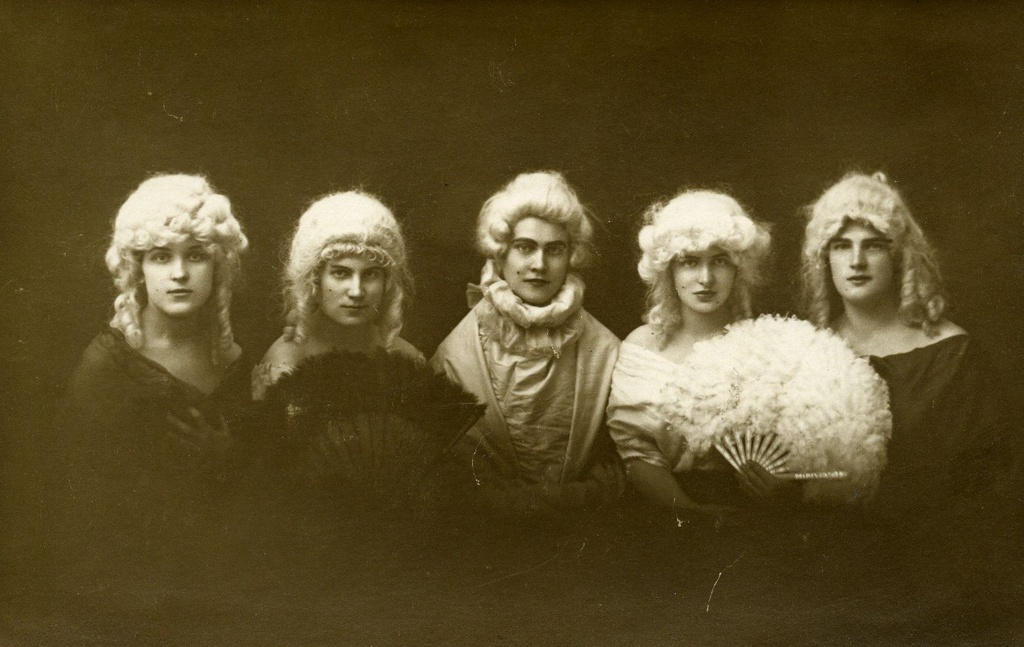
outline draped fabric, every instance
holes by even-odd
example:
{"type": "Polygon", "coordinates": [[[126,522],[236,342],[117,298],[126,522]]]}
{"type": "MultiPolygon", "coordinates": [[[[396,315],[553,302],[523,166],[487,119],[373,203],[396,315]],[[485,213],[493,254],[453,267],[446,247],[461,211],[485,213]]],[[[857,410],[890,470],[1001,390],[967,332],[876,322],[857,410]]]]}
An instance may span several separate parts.
{"type": "Polygon", "coordinates": [[[501,396],[497,398],[522,475],[539,477],[551,469],[560,473],[569,439],[564,430],[571,428],[574,402],[573,397],[576,375],[576,345],[563,346],[560,357],[552,355],[534,355],[523,357],[505,351],[500,345],[484,341],[483,345],[490,374],[492,391],[501,396]]]}
{"type": "Polygon", "coordinates": [[[672,472],[683,489],[695,500],[705,503],[738,503],[746,500],[736,482],[733,470],[715,450],[696,457],[691,455],[685,436],[672,431],[664,417],[659,413],[666,390],[665,386],[677,377],[678,365],[652,351],[630,342],[623,342],[613,374],[607,414],[607,426],[622,460],[638,459],[672,472]]]}
{"type": "MultiPolygon", "coordinates": [[[[473,468],[484,465],[500,478],[534,480],[542,476],[532,472],[545,462],[533,460],[531,447],[521,438],[532,433],[532,423],[541,419],[549,426],[546,435],[557,425],[565,442],[556,480],[563,483],[583,479],[595,456],[611,448],[603,422],[612,372],[619,345],[618,339],[585,310],[579,309],[579,335],[570,349],[564,347],[558,356],[551,355],[535,367],[518,372],[505,370],[497,383],[503,386],[504,393],[496,393],[493,375],[496,366],[490,358],[503,357],[503,366],[512,367],[517,362],[494,342],[483,339],[479,322],[485,301],[480,301],[441,344],[430,363],[435,369],[443,372],[487,404],[485,416],[470,430],[460,449],[465,461],[473,468]],[[511,416],[505,416],[510,407],[521,409],[511,416]],[[515,395],[506,403],[505,395],[510,392],[515,395]]],[[[550,449],[551,441],[542,444],[550,449]]]]}
{"type": "Polygon", "coordinates": [[[901,571],[894,571],[903,583],[914,583],[909,595],[942,608],[946,604],[997,605],[1009,599],[1003,586],[1020,569],[1020,526],[1015,514],[1020,506],[1020,480],[1013,447],[1019,436],[1019,423],[1011,414],[1001,381],[988,356],[969,335],[958,335],[904,353],[870,358],[873,366],[889,385],[893,423],[888,466],[870,511],[891,558],[914,572],[904,578],[901,571]]]}
{"type": "Polygon", "coordinates": [[[120,332],[110,328],[96,337],[85,351],[71,379],[65,401],[55,423],[63,446],[62,467],[67,470],[66,535],[72,551],[119,561],[134,550],[173,542],[175,538],[187,537],[195,526],[210,516],[211,506],[224,499],[240,439],[237,435],[249,399],[244,358],[239,358],[229,367],[217,388],[209,395],[181,380],[128,345],[120,332]],[[190,409],[198,410],[210,426],[217,429],[216,437],[184,437],[167,418],[170,414],[185,422],[193,421],[190,409]]]}
{"type": "Polygon", "coordinates": [[[684,456],[688,446],[685,437],[670,431],[668,423],[658,410],[665,393],[664,387],[675,378],[678,367],[675,363],[652,351],[630,342],[623,342],[613,375],[608,410],[608,425],[611,436],[617,445],[620,456],[625,460],[638,459],[674,472],[690,469],[731,469],[715,452],[698,458],[693,466],[684,456]]]}
{"type": "Polygon", "coordinates": [[[879,512],[905,519],[930,514],[933,508],[948,505],[951,501],[984,497],[1008,487],[1012,457],[1011,440],[1015,432],[1000,382],[987,357],[967,335],[958,335],[905,353],[871,358],[872,365],[889,385],[894,430],[889,445],[889,465],[882,479],[877,504],[879,512]]]}

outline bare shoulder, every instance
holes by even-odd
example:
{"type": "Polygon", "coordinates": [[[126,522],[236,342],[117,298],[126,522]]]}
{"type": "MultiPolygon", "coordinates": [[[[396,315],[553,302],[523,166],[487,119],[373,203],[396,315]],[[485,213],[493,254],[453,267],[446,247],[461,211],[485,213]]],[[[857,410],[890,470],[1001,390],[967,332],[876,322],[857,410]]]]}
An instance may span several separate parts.
{"type": "Polygon", "coordinates": [[[916,327],[910,330],[910,339],[905,342],[908,349],[925,347],[942,341],[951,337],[967,334],[967,331],[958,325],[948,320],[942,320],[935,325],[931,334],[927,334],[922,328],[916,327]]]}
{"type": "Polygon", "coordinates": [[[426,362],[425,355],[409,342],[400,337],[396,337],[390,345],[390,351],[397,354],[413,360],[421,364],[426,362]]]}
{"type": "Polygon", "coordinates": [[[630,332],[625,339],[625,341],[639,346],[647,350],[657,351],[659,346],[659,336],[647,323],[630,332]]]}
{"type": "Polygon", "coordinates": [[[287,340],[282,336],[275,341],[266,352],[261,361],[262,364],[295,366],[301,362],[304,357],[304,351],[303,346],[292,340],[287,340]]]}

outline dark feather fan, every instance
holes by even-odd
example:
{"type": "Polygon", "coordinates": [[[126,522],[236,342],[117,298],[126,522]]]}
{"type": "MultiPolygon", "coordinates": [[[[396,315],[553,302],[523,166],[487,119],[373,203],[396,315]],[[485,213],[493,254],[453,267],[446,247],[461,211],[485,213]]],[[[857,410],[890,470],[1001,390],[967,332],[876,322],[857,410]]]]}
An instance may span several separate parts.
{"type": "Polygon", "coordinates": [[[483,413],[485,406],[447,378],[404,356],[380,352],[373,355],[333,352],[308,359],[267,390],[265,402],[276,421],[269,431],[284,475],[344,503],[374,507],[390,507],[414,504],[430,496],[431,483],[442,469],[451,449],[483,413]]]}

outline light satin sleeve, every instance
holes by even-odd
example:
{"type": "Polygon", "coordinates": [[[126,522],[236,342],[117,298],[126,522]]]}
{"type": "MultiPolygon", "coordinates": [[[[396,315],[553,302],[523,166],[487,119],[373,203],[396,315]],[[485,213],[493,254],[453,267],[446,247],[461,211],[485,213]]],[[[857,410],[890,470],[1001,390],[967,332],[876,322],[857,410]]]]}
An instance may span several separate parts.
{"type": "Polygon", "coordinates": [[[609,431],[623,460],[636,459],[676,472],[680,458],[686,449],[685,439],[669,431],[667,423],[657,412],[657,403],[662,396],[665,385],[673,379],[676,365],[657,354],[631,342],[623,342],[613,374],[606,421],[609,431]]]}

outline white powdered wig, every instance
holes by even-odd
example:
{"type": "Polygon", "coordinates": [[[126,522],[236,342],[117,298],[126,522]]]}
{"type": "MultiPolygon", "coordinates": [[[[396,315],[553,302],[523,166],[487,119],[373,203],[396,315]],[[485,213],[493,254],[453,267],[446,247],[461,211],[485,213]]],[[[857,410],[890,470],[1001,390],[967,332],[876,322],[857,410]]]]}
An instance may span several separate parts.
{"type": "Polygon", "coordinates": [[[521,174],[486,201],[479,215],[477,226],[477,245],[482,254],[491,259],[501,259],[506,255],[515,225],[521,219],[532,216],[564,226],[569,237],[571,250],[570,267],[575,270],[586,266],[591,261],[593,229],[585,208],[572,188],[561,174],[551,171],[521,174]]]}
{"type": "Polygon", "coordinates": [[[165,174],[146,179],[124,202],[115,218],[112,242],[104,257],[120,293],[115,302],[115,314],[110,325],[124,333],[127,343],[137,350],[144,346],[144,332],[141,327],[141,312],[146,303],[146,293],[142,271],[142,256],[149,249],[192,238],[204,246],[215,262],[214,304],[211,310],[211,334],[213,338],[213,358],[216,363],[225,363],[232,353],[234,342],[229,313],[233,282],[240,269],[240,255],[248,248],[248,242],[232,212],[229,200],[216,192],[202,175],[165,174]]]}
{"type": "Polygon", "coordinates": [[[639,275],[648,286],[648,310],[644,319],[662,337],[680,322],[680,304],[672,281],[670,265],[674,258],[689,253],[705,251],[717,247],[728,254],[737,271],[730,299],[734,320],[752,316],[752,289],[762,282],[761,269],[770,249],[770,235],[766,226],[751,219],[738,202],[726,194],[705,190],[692,190],[681,193],[670,201],[653,204],[644,214],[644,225],[638,237],[642,256],[638,264],[639,275]]]}
{"type": "Polygon", "coordinates": [[[319,280],[322,269],[329,260],[348,255],[363,255],[385,266],[388,278],[377,324],[388,347],[397,337],[403,325],[403,309],[412,289],[412,279],[407,266],[406,249],[400,226],[391,211],[376,197],[360,191],[347,191],[326,196],[313,203],[301,216],[291,241],[289,258],[285,269],[284,296],[286,311],[285,338],[300,341],[305,338],[311,316],[318,307],[319,280]]]}
{"type": "Polygon", "coordinates": [[[899,192],[880,171],[870,175],[855,172],[848,174],[824,192],[816,202],[805,210],[809,219],[806,226],[802,258],[803,298],[808,318],[821,327],[828,327],[843,306],[833,285],[828,257],[828,244],[850,223],[866,224],[890,239],[893,258],[897,265],[897,279],[899,283],[899,316],[908,325],[921,328],[928,334],[932,334],[943,317],[946,303],[936,254],[919,225],[913,217],[899,192]]]}

